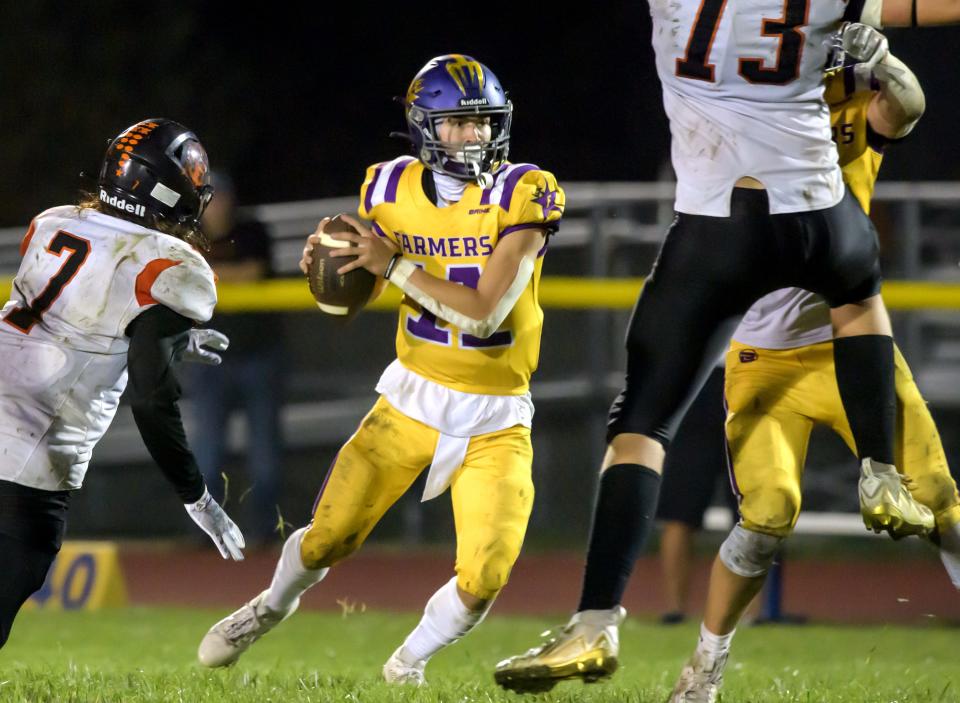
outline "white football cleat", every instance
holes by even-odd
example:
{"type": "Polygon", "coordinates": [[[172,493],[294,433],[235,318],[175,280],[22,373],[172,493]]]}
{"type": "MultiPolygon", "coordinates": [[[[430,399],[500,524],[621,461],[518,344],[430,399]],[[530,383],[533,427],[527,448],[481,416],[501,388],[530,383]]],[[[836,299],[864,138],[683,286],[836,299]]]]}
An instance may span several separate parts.
{"type": "Polygon", "coordinates": [[[218,622],[210,628],[200,643],[198,650],[198,659],[201,664],[208,667],[221,667],[231,665],[258,639],[295,612],[299,604],[298,598],[287,612],[275,612],[267,609],[263,603],[269,590],[265,590],[235,612],[218,622]]]}
{"type": "Polygon", "coordinates": [[[384,679],[388,684],[399,685],[406,685],[420,687],[426,684],[424,673],[427,660],[418,660],[412,666],[405,663],[400,655],[403,647],[402,644],[390,657],[384,665],[382,670],[384,679]]]}
{"type": "Polygon", "coordinates": [[[911,494],[907,486],[908,478],[898,473],[894,466],[865,458],[862,462],[858,489],[863,520],[866,527],[876,533],[885,530],[895,539],[910,535],[927,536],[935,530],[935,519],[930,509],[916,501],[911,494]]]}
{"type": "Polygon", "coordinates": [[[713,657],[697,649],[686,663],[667,703],[715,703],[718,693],[723,681],[723,672],[728,657],[728,653],[713,657]]]}

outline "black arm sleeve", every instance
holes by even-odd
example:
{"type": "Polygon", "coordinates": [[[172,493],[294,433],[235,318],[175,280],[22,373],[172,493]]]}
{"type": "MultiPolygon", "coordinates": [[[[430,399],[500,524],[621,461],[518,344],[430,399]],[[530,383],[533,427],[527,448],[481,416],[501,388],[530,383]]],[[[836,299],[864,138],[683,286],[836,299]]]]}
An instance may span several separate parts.
{"type": "Polygon", "coordinates": [[[847,22],[862,22],[861,18],[866,0],[849,0],[844,13],[842,17],[842,21],[847,22]]]}
{"type": "Polygon", "coordinates": [[[204,492],[205,484],[194,457],[188,445],[177,402],[182,392],[172,367],[189,341],[187,333],[194,322],[162,305],[157,305],[138,316],[127,328],[126,332],[130,339],[128,355],[128,396],[138,429],[149,452],[184,503],[191,503],[200,499],[204,492]]]}

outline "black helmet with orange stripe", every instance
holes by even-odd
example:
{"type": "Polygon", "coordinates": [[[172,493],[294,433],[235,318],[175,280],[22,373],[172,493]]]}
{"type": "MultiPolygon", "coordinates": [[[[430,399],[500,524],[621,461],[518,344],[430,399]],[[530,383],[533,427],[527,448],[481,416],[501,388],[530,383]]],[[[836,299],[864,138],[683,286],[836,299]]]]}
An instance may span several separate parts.
{"type": "Polygon", "coordinates": [[[195,134],[180,123],[164,118],[142,120],[127,128],[109,143],[98,177],[98,197],[107,213],[153,228],[164,225],[197,229],[202,212],[213,195],[208,157],[204,148],[195,134]]]}

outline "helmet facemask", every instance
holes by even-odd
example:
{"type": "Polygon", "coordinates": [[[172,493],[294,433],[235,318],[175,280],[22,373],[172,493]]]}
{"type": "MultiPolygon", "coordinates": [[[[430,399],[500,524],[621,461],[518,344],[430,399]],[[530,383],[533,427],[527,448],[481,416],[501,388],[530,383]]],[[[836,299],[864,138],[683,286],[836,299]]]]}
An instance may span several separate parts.
{"type": "Polygon", "coordinates": [[[512,118],[512,105],[508,100],[505,105],[493,107],[472,107],[468,109],[448,110],[431,110],[415,105],[409,107],[406,114],[409,129],[419,135],[419,150],[417,156],[426,166],[435,172],[454,177],[460,180],[473,181],[485,186],[487,180],[486,175],[495,173],[506,160],[509,152],[510,130],[512,118]],[[469,117],[473,116],[490,117],[491,138],[487,141],[467,142],[457,145],[442,141],[439,134],[439,126],[448,117],[469,117]]]}
{"type": "Polygon", "coordinates": [[[196,135],[181,124],[161,118],[136,123],[109,142],[98,180],[99,199],[112,215],[204,245],[199,228],[200,217],[213,195],[208,156],[196,135]]]}
{"type": "Polygon", "coordinates": [[[408,132],[415,154],[426,167],[437,173],[488,187],[494,175],[506,161],[509,150],[512,105],[495,74],[487,67],[472,57],[461,54],[450,54],[432,58],[414,77],[403,100],[408,132]],[[439,127],[446,118],[485,118],[489,120],[490,138],[483,141],[468,141],[462,144],[441,141],[439,127]]]}
{"type": "Polygon", "coordinates": [[[175,216],[180,224],[197,226],[206,207],[212,198],[214,190],[211,181],[209,160],[205,150],[198,140],[190,133],[185,133],[171,143],[166,151],[167,156],[180,167],[183,173],[192,184],[197,198],[194,203],[184,202],[184,211],[178,213],[175,208],[175,216]]]}

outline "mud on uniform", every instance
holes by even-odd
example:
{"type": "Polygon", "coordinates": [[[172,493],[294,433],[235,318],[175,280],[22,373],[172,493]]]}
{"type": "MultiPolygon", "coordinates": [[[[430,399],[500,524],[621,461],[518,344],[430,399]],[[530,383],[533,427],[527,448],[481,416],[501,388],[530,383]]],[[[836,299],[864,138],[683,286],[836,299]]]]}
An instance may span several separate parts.
{"type": "MultiPolygon", "coordinates": [[[[528,383],[538,361],[543,315],[538,299],[544,248],[539,253],[531,279],[500,329],[487,338],[476,338],[431,314],[406,295],[400,305],[396,341],[397,357],[378,381],[379,400],[335,458],[318,496],[311,522],[300,543],[303,564],[335,563],[358,548],[388,508],[406,491],[424,469],[430,465],[424,499],[434,498],[450,486],[457,536],[456,570],[460,589],[479,598],[490,599],[504,586],[521,547],[533,501],[531,427],[533,410],[528,383]]],[[[370,167],[360,193],[359,216],[373,221],[373,231],[400,246],[404,256],[434,276],[475,287],[486,263],[500,240],[521,229],[556,230],[562,215],[565,196],[552,175],[529,164],[510,164],[499,170],[490,189],[468,184],[459,202],[438,208],[423,187],[432,176],[417,159],[400,158],[370,167]]]]}
{"type": "MultiPolygon", "coordinates": [[[[751,308],[736,331],[726,359],[727,436],[744,528],[783,537],[792,532],[801,508],[801,479],[812,425],[823,424],[839,434],[855,454],[855,447],[835,378],[831,324],[827,305],[817,296],[801,289],[785,289],[767,295],[751,308]]],[[[941,532],[960,522],[960,501],[936,425],[901,353],[895,350],[895,383],[898,403],[894,462],[910,480],[911,494],[934,513],[941,532]]],[[[866,112],[875,93],[869,90],[855,91],[851,67],[826,74],[825,97],[831,108],[831,119],[846,187],[868,213],[886,141],[870,128],[866,112]]]]}
{"type": "Polygon", "coordinates": [[[836,0],[739,0],[735,2],[650,0],[654,50],[672,137],[672,162],[677,175],[676,216],[633,313],[626,339],[628,357],[624,389],[610,410],[608,440],[621,433],[639,433],[669,444],[680,418],[725,347],[740,317],[759,297],[783,287],[801,287],[821,294],[832,307],[857,302],[878,293],[881,283],[876,232],[856,200],[845,191],[831,134],[829,110],[823,101],[822,68],[827,59],[827,37],[844,21],[859,21],[864,2],[836,0]],[[735,181],[749,175],[764,184],[765,192],[734,188],[735,181]]]}
{"type": "Polygon", "coordinates": [[[9,300],[0,313],[0,496],[0,646],[4,643],[20,605],[40,587],[63,539],[70,493],[80,488],[94,448],[111,423],[131,375],[131,390],[146,409],[134,415],[146,445],[185,503],[198,500],[205,486],[186,443],[175,402],[180,390],[169,368],[177,349],[159,344],[210,318],[217,299],[213,273],[202,257],[180,239],[93,210],[61,205],[35,217],[21,245],[22,259],[9,300]],[[155,358],[165,351],[169,358],[155,358]]]}

